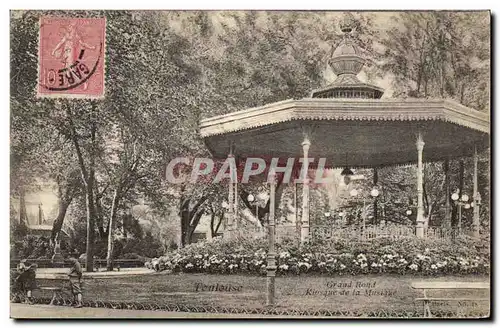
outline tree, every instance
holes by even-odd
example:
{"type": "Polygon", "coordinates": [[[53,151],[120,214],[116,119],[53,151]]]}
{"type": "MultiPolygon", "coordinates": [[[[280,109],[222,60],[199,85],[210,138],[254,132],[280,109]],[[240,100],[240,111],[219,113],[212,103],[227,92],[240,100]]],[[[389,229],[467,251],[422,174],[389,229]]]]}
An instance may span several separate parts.
{"type": "Polygon", "coordinates": [[[214,204],[210,204],[209,208],[210,216],[210,224],[211,236],[216,236],[219,231],[220,228],[225,219],[225,212],[223,208],[221,207],[214,206],[214,204]]]}
{"type": "MultiPolygon", "coordinates": [[[[394,25],[381,42],[384,48],[378,59],[382,61],[382,75],[389,71],[394,77],[393,84],[395,96],[452,98],[462,104],[483,111],[489,111],[489,88],[490,74],[489,40],[490,20],[488,13],[474,12],[405,12],[393,17],[394,25]]],[[[444,177],[438,164],[427,164],[425,168],[424,201],[428,220],[441,209],[447,197],[444,185],[444,177]]],[[[452,160],[450,164],[449,175],[455,177],[452,190],[459,189],[460,193],[465,189],[471,188],[463,181],[472,181],[465,175],[464,165],[461,160],[457,161],[452,160]]],[[[453,205],[451,226],[457,225],[457,207],[453,205]]],[[[402,174],[402,170],[396,169],[397,174],[402,174]]]]}
{"type": "Polygon", "coordinates": [[[386,37],[381,42],[384,47],[383,52],[377,57],[383,62],[382,69],[382,74],[389,72],[394,75],[393,86],[395,90],[395,95],[405,95],[411,97],[431,97],[452,98],[464,105],[473,107],[482,111],[487,111],[489,104],[489,95],[485,87],[490,79],[489,72],[489,14],[484,12],[406,12],[393,17],[394,27],[389,30],[386,37]]]}
{"type": "MultiPolygon", "coordinates": [[[[87,270],[92,270],[92,249],[96,220],[98,224],[99,237],[104,238],[104,232],[102,214],[99,208],[105,187],[99,190],[99,179],[102,174],[102,167],[105,150],[103,146],[108,137],[105,132],[122,119],[122,123],[128,116],[118,116],[119,111],[112,111],[110,104],[124,104],[120,100],[125,99],[119,97],[124,85],[112,85],[107,88],[106,101],[75,101],[44,99],[37,99],[34,94],[36,79],[36,59],[36,55],[37,22],[40,12],[28,12],[17,18],[15,22],[19,28],[19,34],[15,40],[22,40],[12,46],[13,77],[12,84],[20,76],[19,71],[28,72],[25,76],[25,82],[14,88],[13,94],[14,118],[24,108],[28,108],[29,112],[25,116],[30,118],[33,122],[35,135],[41,131],[38,127],[47,125],[53,128],[66,140],[72,144],[73,153],[79,168],[83,187],[86,196],[87,218],[87,270]],[[24,56],[29,56],[26,61],[20,60],[24,56]]],[[[128,27],[133,14],[126,13],[107,12],[109,26],[121,28],[128,27]]],[[[112,27],[108,32],[108,46],[112,49],[118,49],[121,41],[115,39],[112,27]]],[[[107,79],[113,79],[116,72],[121,69],[126,71],[127,67],[117,65],[107,70],[107,79]]],[[[65,12],[70,16],[102,16],[101,12],[65,12]]],[[[122,57],[123,53],[110,51],[107,56],[110,63],[116,64],[115,58],[122,57]]],[[[142,97],[138,100],[150,102],[151,98],[142,97]]],[[[133,91],[129,87],[137,87],[129,84],[128,95],[133,91]]],[[[60,220],[56,220],[55,231],[59,225],[60,220]]],[[[19,143],[25,147],[25,142],[19,143]]],[[[143,74],[150,74],[151,70],[143,74]]],[[[61,192],[61,198],[65,198],[61,192]]]]}

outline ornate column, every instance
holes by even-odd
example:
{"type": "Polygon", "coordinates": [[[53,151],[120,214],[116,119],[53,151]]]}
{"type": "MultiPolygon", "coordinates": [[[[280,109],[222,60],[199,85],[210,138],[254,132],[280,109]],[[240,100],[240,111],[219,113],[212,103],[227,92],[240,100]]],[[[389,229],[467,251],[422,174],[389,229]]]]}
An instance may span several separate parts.
{"type": "Polygon", "coordinates": [[[267,295],[266,306],[273,306],[275,303],[275,290],[276,262],[275,239],[275,209],[276,203],[275,199],[276,185],[276,177],[275,172],[270,172],[270,204],[268,220],[268,242],[267,265],[267,295]]]}
{"type": "Polygon", "coordinates": [[[449,161],[447,158],[444,163],[445,185],[445,191],[446,195],[445,204],[445,221],[443,225],[442,226],[446,228],[451,229],[451,204],[450,200],[451,194],[450,182],[449,165],[449,161]]]}
{"type": "Polygon", "coordinates": [[[474,154],[473,159],[474,163],[473,182],[473,205],[474,203],[473,212],[473,237],[479,238],[480,234],[479,232],[480,228],[479,205],[478,179],[478,158],[477,149],[474,145],[474,154]]]}
{"type": "Polygon", "coordinates": [[[424,238],[424,221],[425,221],[424,217],[423,194],[423,149],[425,144],[419,131],[416,144],[418,153],[417,172],[417,213],[416,224],[417,222],[416,231],[416,236],[420,238],[424,238]]]}
{"type": "Polygon", "coordinates": [[[296,230],[297,228],[296,233],[298,233],[298,208],[297,189],[297,184],[294,180],[293,182],[293,197],[294,215],[294,223],[296,230]]]}
{"type": "MultiPolygon", "coordinates": [[[[234,221],[234,197],[235,199],[234,190],[234,185],[232,179],[232,165],[229,165],[230,175],[229,183],[228,184],[229,188],[228,195],[228,208],[227,231],[227,237],[232,238],[234,234],[233,235],[234,221]]],[[[231,146],[230,152],[228,156],[228,159],[234,158],[234,155],[232,153],[232,148],[231,146]]]]}
{"type": "Polygon", "coordinates": [[[238,202],[239,198],[238,191],[238,173],[237,171],[238,165],[235,158],[235,172],[230,174],[232,178],[234,173],[235,180],[231,180],[232,182],[234,192],[233,213],[234,218],[233,223],[233,231],[235,231],[237,235],[239,232],[238,225],[239,227],[238,208],[238,202]]]}
{"type": "Polygon", "coordinates": [[[307,171],[308,165],[308,152],[311,144],[308,138],[306,136],[303,142],[302,141],[303,153],[303,168],[301,172],[305,175],[301,178],[303,178],[302,197],[302,206],[301,229],[301,237],[300,235],[301,244],[305,243],[309,238],[309,186],[308,169],[307,171]]]}
{"type": "MultiPolygon", "coordinates": [[[[377,224],[379,223],[378,216],[378,197],[373,197],[373,219],[371,223],[372,224],[377,224]]],[[[375,168],[373,168],[373,185],[376,186],[378,185],[378,170],[375,166],[375,168]]]]}

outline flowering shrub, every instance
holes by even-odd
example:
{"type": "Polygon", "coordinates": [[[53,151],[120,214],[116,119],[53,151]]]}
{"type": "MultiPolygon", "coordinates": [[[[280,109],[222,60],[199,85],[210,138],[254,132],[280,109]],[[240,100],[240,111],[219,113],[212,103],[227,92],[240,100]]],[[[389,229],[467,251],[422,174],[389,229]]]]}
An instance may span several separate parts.
{"type": "MultiPolygon", "coordinates": [[[[319,245],[307,244],[299,250],[294,243],[285,243],[276,246],[277,250],[275,256],[277,274],[282,275],[315,274],[335,275],[381,273],[437,275],[442,274],[489,274],[489,248],[479,241],[464,237],[458,238],[454,241],[448,240],[429,240],[409,237],[402,239],[394,240],[387,238],[379,238],[368,241],[338,241],[335,247],[326,248],[324,244],[319,245]]],[[[265,239],[240,238],[232,240],[226,240],[219,237],[212,240],[193,244],[160,257],[153,267],[159,270],[170,270],[174,272],[210,273],[227,274],[244,273],[266,275],[267,253],[267,243],[265,239]]]]}

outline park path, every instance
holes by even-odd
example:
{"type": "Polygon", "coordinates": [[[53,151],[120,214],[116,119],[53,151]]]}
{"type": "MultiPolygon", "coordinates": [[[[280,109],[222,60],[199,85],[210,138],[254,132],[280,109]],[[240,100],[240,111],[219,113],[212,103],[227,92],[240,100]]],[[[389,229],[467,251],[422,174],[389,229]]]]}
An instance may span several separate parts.
{"type": "Polygon", "coordinates": [[[62,306],[38,305],[31,305],[15,303],[11,303],[10,310],[10,317],[14,319],[29,319],[52,318],[65,319],[69,318],[73,319],[82,318],[107,319],[115,318],[130,319],[168,318],[216,319],[221,318],[250,318],[254,319],[265,318],[309,318],[306,316],[289,316],[250,314],[206,313],[178,312],[157,311],[143,310],[124,310],[100,308],[77,308],[62,306]]]}
{"type": "MultiPolygon", "coordinates": [[[[86,272],[83,273],[83,278],[105,278],[118,277],[140,275],[149,275],[160,274],[153,270],[145,268],[125,268],[118,271],[108,271],[86,272]]],[[[70,269],[68,268],[41,268],[36,270],[36,277],[39,279],[49,279],[57,277],[66,277],[70,269]]]]}

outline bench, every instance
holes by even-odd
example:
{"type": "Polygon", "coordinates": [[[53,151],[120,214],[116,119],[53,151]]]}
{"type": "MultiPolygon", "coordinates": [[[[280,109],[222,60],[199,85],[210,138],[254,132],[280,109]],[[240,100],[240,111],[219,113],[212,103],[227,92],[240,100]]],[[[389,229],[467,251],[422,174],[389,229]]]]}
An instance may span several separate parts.
{"type": "MultiPolygon", "coordinates": [[[[412,289],[423,290],[423,297],[414,299],[417,301],[422,301],[423,305],[424,317],[431,318],[432,314],[430,308],[430,303],[434,301],[451,302],[489,301],[489,298],[485,297],[430,297],[427,295],[427,291],[434,290],[490,290],[490,284],[482,282],[413,282],[411,285],[412,289]]],[[[457,317],[461,314],[457,305],[457,317]]]]}
{"type": "Polygon", "coordinates": [[[56,282],[57,286],[39,286],[38,289],[44,291],[48,291],[53,295],[49,304],[53,305],[55,301],[58,297],[65,300],[65,290],[67,290],[66,286],[69,280],[67,275],[61,274],[36,274],[37,285],[40,280],[47,280],[56,282]]]}

